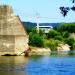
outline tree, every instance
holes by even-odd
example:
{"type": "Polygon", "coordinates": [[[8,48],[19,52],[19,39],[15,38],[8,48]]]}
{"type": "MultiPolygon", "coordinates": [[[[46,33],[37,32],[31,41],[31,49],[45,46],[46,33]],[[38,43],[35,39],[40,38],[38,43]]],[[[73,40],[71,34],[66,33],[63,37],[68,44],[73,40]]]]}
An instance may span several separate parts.
{"type": "Polygon", "coordinates": [[[58,35],[59,37],[60,33],[55,30],[50,30],[48,34],[47,33],[47,38],[53,38],[58,35]]]}
{"type": "Polygon", "coordinates": [[[57,31],[62,32],[64,32],[75,33],[75,24],[73,23],[65,23],[61,24],[61,25],[57,27],[57,31]]]}
{"type": "Polygon", "coordinates": [[[75,39],[71,37],[67,39],[66,38],[65,42],[70,45],[72,50],[75,49],[75,39]]]}
{"type": "Polygon", "coordinates": [[[70,9],[69,7],[60,7],[61,12],[63,15],[65,17],[70,9]]]}
{"type": "Polygon", "coordinates": [[[46,34],[42,31],[44,30],[39,29],[39,34],[40,36],[44,36],[46,34]]]}
{"type": "Polygon", "coordinates": [[[33,27],[32,32],[29,33],[29,45],[37,47],[43,47],[43,42],[44,44],[43,39],[43,35],[42,37],[39,33],[38,35],[36,28],[34,28],[33,27]]]}
{"type": "Polygon", "coordinates": [[[75,0],[72,0],[72,4],[73,2],[74,4],[75,0]]]}
{"type": "Polygon", "coordinates": [[[64,40],[62,36],[58,35],[57,36],[56,35],[54,39],[57,40],[63,41],[64,40]]]}
{"type": "MultiPolygon", "coordinates": [[[[75,6],[71,6],[73,7],[60,7],[61,13],[64,17],[66,16],[69,11],[70,10],[75,11],[75,6]]],[[[75,0],[71,0],[74,5],[75,1],[75,0]]]]}
{"type": "Polygon", "coordinates": [[[64,38],[68,38],[70,35],[71,34],[67,31],[64,31],[66,32],[62,32],[64,33],[62,34],[64,38]]]}
{"type": "Polygon", "coordinates": [[[45,42],[45,46],[49,48],[53,51],[57,51],[57,47],[59,43],[60,45],[61,41],[52,39],[51,39],[45,42]]]}
{"type": "Polygon", "coordinates": [[[37,34],[37,29],[34,27],[31,31],[32,33],[37,34]]]}

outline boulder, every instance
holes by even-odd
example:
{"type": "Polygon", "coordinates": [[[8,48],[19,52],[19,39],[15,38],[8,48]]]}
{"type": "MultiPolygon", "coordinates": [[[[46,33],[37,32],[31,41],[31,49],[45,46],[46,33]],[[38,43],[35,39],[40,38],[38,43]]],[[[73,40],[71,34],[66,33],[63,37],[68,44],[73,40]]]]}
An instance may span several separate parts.
{"type": "Polygon", "coordinates": [[[30,50],[29,55],[50,55],[51,51],[49,48],[41,48],[35,47],[31,47],[31,52],[30,50]]]}
{"type": "Polygon", "coordinates": [[[60,52],[66,52],[70,51],[70,46],[67,44],[61,44],[57,47],[57,51],[60,52]]]}

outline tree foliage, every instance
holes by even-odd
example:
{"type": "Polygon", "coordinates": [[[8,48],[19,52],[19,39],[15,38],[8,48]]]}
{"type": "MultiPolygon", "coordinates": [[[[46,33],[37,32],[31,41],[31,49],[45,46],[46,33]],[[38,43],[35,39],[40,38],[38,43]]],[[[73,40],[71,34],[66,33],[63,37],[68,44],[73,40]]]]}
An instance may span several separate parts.
{"type": "Polygon", "coordinates": [[[61,12],[64,17],[65,17],[70,9],[69,7],[60,7],[61,12]]]}
{"type": "MultiPolygon", "coordinates": [[[[73,5],[72,7],[68,7],[62,6],[60,7],[61,13],[64,17],[66,16],[69,11],[70,10],[75,11],[75,6],[73,5]]],[[[71,0],[74,5],[75,1],[75,0],[71,0]]]]}
{"type": "Polygon", "coordinates": [[[73,23],[63,23],[63,24],[54,29],[50,30],[48,34],[43,33],[43,32],[44,31],[40,30],[38,35],[36,28],[33,28],[29,34],[29,45],[36,47],[47,47],[51,49],[53,51],[57,50],[58,43],[59,44],[63,43],[64,44],[65,43],[71,46],[71,50],[75,49],[75,38],[70,34],[75,33],[75,24],[73,23]],[[45,36],[44,37],[44,35],[45,35],[45,36]]]}
{"type": "Polygon", "coordinates": [[[60,35],[60,33],[55,30],[50,30],[48,34],[47,33],[47,38],[53,38],[58,35],[60,35]]]}
{"type": "Polygon", "coordinates": [[[36,29],[35,28],[31,30],[33,31],[29,33],[29,45],[31,45],[37,47],[43,47],[43,42],[44,44],[43,39],[43,37],[39,34],[38,34],[36,29]]]}
{"type": "Polygon", "coordinates": [[[71,37],[67,39],[66,38],[65,42],[70,45],[72,50],[74,50],[75,48],[75,39],[71,37]]]}
{"type": "Polygon", "coordinates": [[[70,35],[71,34],[67,31],[66,31],[62,33],[63,37],[64,38],[68,38],[70,35]]]}
{"type": "Polygon", "coordinates": [[[62,43],[58,40],[51,39],[47,41],[46,39],[45,46],[50,48],[52,51],[56,51],[57,49],[58,44],[62,43]]]}
{"type": "Polygon", "coordinates": [[[57,40],[63,41],[64,40],[62,36],[61,35],[57,35],[57,37],[56,35],[54,39],[57,40]]]}
{"type": "Polygon", "coordinates": [[[73,2],[74,4],[75,0],[72,0],[72,4],[73,2]]]}
{"type": "Polygon", "coordinates": [[[57,26],[57,31],[61,32],[65,32],[66,31],[71,33],[75,33],[75,23],[63,23],[63,24],[58,27],[57,26]]]}

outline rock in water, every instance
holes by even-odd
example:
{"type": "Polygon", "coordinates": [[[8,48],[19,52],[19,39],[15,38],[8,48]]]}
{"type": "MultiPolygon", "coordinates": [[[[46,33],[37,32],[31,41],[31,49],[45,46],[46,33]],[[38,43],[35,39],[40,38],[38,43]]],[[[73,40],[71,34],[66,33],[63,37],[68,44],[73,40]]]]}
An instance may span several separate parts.
{"type": "Polygon", "coordinates": [[[7,55],[5,54],[16,55],[14,54],[18,55],[22,54],[24,51],[28,49],[28,37],[26,31],[25,31],[23,26],[19,17],[14,15],[13,11],[11,6],[5,5],[0,5],[0,55],[7,55]]]}

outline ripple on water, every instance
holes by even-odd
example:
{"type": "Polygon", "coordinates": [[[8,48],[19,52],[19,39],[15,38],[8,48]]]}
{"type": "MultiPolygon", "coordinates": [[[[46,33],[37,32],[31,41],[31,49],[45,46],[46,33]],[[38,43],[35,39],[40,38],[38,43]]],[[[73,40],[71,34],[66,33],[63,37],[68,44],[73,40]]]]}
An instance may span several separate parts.
{"type": "Polygon", "coordinates": [[[75,75],[75,57],[57,57],[43,56],[39,56],[41,57],[35,56],[37,57],[33,56],[35,57],[26,58],[22,57],[24,58],[20,57],[21,58],[17,57],[19,58],[15,57],[16,58],[12,57],[12,59],[10,57],[6,58],[0,58],[1,62],[0,60],[0,75],[75,75]],[[13,59],[13,61],[11,60],[13,59]]]}

